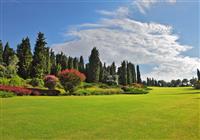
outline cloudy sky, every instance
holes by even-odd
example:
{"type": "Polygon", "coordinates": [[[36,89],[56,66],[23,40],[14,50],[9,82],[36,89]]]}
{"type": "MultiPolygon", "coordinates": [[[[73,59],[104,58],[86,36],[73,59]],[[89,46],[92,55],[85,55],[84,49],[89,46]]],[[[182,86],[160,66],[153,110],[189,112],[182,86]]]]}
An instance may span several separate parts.
{"type": "Polygon", "coordinates": [[[158,79],[170,80],[180,78],[190,78],[196,76],[196,68],[200,68],[199,47],[199,7],[200,5],[198,1],[160,0],[73,0],[52,0],[36,1],[28,0],[26,1],[20,0],[1,1],[1,38],[4,42],[9,41],[12,47],[16,48],[17,43],[25,36],[29,36],[33,45],[33,47],[38,30],[45,33],[49,46],[53,48],[57,53],[62,51],[66,54],[72,56],[78,56],[83,55],[86,62],[91,50],[94,46],[99,48],[101,60],[109,64],[114,60],[118,66],[122,60],[127,60],[136,64],[140,64],[142,73],[142,78],[151,77],[158,79]]]}

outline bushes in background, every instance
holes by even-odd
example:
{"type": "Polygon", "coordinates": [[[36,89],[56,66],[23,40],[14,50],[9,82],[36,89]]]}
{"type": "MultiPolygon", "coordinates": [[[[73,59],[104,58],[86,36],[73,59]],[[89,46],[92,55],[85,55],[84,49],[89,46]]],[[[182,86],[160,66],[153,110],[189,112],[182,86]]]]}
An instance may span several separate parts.
{"type": "Polygon", "coordinates": [[[197,81],[194,85],[195,90],[196,89],[200,89],[200,81],[197,81]]]}
{"type": "Polygon", "coordinates": [[[126,87],[122,87],[123,90],[125,94],[147,94],[148,92],[148,90],[143,88],[140,88],[130,87],[124,86],[126,87]]]}
{"type": "Polygon", "coordinates": [[[42,79],[36,78],[31,79],[27,80],[27,83],[33,86],[34,87],[44,87],[44,81],[42,79]]]}

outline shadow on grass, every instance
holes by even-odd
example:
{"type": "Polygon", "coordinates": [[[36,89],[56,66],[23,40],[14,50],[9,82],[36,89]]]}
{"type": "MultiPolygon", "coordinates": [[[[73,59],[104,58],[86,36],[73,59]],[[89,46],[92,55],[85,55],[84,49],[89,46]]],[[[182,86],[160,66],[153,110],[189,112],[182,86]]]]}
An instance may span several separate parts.
{"type": "Polygon", "coordinates": [[[184,95],[188,94],[189,95],[196,94],[200,94],[200,90],[199,92],[193,92],[189,93],[191,92],[185,92],[177,93],[173,93],[159,94],[160,95],[184,95]]]}

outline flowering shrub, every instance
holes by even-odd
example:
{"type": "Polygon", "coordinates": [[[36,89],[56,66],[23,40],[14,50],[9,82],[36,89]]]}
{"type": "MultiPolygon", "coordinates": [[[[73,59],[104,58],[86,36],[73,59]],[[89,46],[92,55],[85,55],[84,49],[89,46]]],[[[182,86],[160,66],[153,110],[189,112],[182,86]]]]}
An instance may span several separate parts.
{"type": "Polygon", "coordinates": [[[58,74],[59,78],[59,79],[61,83],[65,90],[65,91],[69,91],[71,93],[74,91],[75,87],[79,85],[82,81],[84,81],[86,77],[85,76],[84,74],[74,69],[67,69],[62,71],[58,74]]]}
{"type": "Polygon", "coordinates": [[[17,93],[15,94],[21,96],[24,95],[30,95],[32,91],[28,89],[22,87],[8,86],[4,85],[0,85],[0,90],[3,91],[12,92],[17,93]]]}
{"type": "Polygon", "coordinates": [[[55,89],[56,85],[57,85],[58,79],[56,76],[52,75],[47,75],[46,77],[45,75],[44,82],[44,86],[48,88],[49,89],[55,89]]]}

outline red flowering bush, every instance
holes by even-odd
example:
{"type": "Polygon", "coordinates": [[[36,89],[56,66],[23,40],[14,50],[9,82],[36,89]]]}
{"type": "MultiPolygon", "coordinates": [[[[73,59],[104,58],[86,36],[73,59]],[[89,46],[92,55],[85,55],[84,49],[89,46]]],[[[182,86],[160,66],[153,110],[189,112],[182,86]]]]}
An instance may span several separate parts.
{"type": "Polygon", "coordinates": [[[33,92],[31,90],[21,87],[12,86],[0,85],[0,90],[5,91],[17,93],[15,94],[21,96],[24,95],[29,95],[33,92]]]}
{"type": "Polygon", "coordinates": [[[52,75],[47,75],[46,77],[45,75],[44,82],[44,86],[48,88],[49,89],[55,89],[56,85],[57,85],[58,79],[56,76],[52,75]]]}
{"type": "Polygon", "coordinates": [[[65,90],[65,91],[69,91],[71,93],[74,91],[75,87],[79,85],[82,81],[84,81],[86,77],[85,76],[84,74],[74,69],[67,69],[62,71],[58,74],[58,76],[60,81],[65,90]]]}

